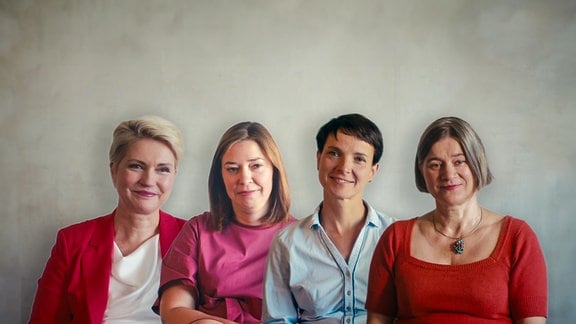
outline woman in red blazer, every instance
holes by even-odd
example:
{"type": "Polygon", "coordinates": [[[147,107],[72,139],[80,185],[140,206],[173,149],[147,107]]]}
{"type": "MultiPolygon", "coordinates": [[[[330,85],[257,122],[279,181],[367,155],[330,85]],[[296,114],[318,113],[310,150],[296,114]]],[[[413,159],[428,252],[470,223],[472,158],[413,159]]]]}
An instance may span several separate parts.
{"type": "Polygon", "coordinates": [[[182,134],[173,123],[156,116],[145,116],[138,119],[121,122],[115,130],[109,156],[111,177],[118,194],[118,203],[113,213],[64,228],[58,232],[57,239],[43,273],[38,282],[38,287],[29,323],[110,323],[116,321],[131,321],[141,323],[160,323],[160,317],[152,312],[151,307],[156,297],[158,288],[161,260],[184,223],[184,220],[171,216],[160,209],[169,197],[177,171],[177,163],[183,152],[182,134]]]}

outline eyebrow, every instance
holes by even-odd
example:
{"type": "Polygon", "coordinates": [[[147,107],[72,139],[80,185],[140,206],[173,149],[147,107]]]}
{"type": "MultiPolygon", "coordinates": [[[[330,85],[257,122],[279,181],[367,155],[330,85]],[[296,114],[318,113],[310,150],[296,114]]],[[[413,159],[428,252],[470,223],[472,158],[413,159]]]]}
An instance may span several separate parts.
{"type": "MultiPolygon", "coordinates": [[[[261,157],[256,157],[258,158],[249,159],[248,162],[251,163],[259,160],[263,160],[264,161],[265,159],[261,157]]],[[[223,165],[238,164],[239,164],[239,162],[228,161],[223,163],[225,164],[223,165]]]]}
{"type": "MultiPolygon", "coordinates": [[[[449,157],[451,157],[452,158],[464,156],[465,158],[465,154],[463,153],[457,153],[459,154],[455,154],[449,157]]],[[[442,160],[442,159],[436,156],[433,156],[426,160],[429,160],[427,161],[432,160],[442,160]]]]}
{"type": "MultiPolygon", "coordinates": [[[[148,165],[147,163],[141,160],[132,158],[133,159],[128,159],[127,162],[131,162],[134,163],[134,162],[146,165],[148,165]]],[[[175,164],[168,162],[157,163],[156,167],[159,166],[172,166],[175,164]]]]}

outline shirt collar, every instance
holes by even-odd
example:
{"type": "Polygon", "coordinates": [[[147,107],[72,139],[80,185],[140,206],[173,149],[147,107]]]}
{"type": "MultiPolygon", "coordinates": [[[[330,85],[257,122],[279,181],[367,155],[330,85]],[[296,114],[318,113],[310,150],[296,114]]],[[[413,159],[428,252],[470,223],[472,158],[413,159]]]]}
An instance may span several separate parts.
{"type": "MultiPolygon", "coordinates": [[[[363,202],[368,211],[367,216],[367,220],[366,225],[377,227],[385,226],[385,224],[382,224],[382,220],[378,216],[376,210],[369,204],[363,200],[363,202]]],[[[321,227],[319,216],[320,211],[322,206],[322,201],[317,207],[311,217],[307,226],[315,229],[321,227]]]]}

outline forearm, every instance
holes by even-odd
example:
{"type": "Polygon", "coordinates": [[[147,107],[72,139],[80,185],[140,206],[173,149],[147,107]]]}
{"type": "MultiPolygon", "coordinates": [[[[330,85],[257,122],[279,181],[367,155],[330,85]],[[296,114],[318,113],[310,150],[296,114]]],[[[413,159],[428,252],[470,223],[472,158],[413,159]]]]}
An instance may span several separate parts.
{"type": "Polygon", "coordinates": [[[546,318],[544,317],[529,317],[527,318],[526,318],[518,320],[515,321],[515,324],[545,324],[546,322],[546,318]]]}
{"type": "Polygon", "coordinates": [[[369,311],[368,313],[367,322],[369,324],[391,324],[395,321],[391,318],[381,314],[369,311]]]}
{"type": "Polygon", "coordinates": [[[162,323],[167,324],[180,324],[184,323],[205,324],[220,324],[218,323],[227,324],[231,324],[236,323],[223,318],[207,314],[203,312],[193,309],[185,307],[178,307],[170,309],[162,314],[162,323]]]}

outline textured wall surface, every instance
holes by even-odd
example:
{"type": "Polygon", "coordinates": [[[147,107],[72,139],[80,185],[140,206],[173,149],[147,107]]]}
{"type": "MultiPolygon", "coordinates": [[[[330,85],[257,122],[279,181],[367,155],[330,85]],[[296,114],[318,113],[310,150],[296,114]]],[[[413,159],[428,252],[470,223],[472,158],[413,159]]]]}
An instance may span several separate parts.
{"type": "Polygon", "coordinates": [[[220,134],[232,124],[244,120],[259,121],[268,127],[278,141],[284,157],[293,195],[293,213],[299,218],[311,213],[322,197],[316,174],[314,135],[320,125],[340,113],[361,112],[375,121],[384,133],[385,151],[376,181],[369,186],[366,197],[376,208],[399,218],[410,218],[433,208],[433,199],[415,190],[412,159],[420,133],[426,125],[439,116],[456,115],[467,119],[483,137],[496,180],[480,192],[481,204],[487,208],[527,220],[539,235],[549,266],[550,300],[550,323],[567,323],[576,317],[573,277],[576,264],[575,170],[576,152],[576,2],[569,0],[436,0],[341,1],[335,0],[164,1],[144,0],[0,0],[0,155],[1,211],[0,244],[4,251],[0,263],[0,318],[7,323],[26,322],[38,280],[59,227],[107,213],[115,207],[116,196],[109,177],[107,155],[113,128],[122,120],[153,112],[174,121],[184,130],[186,150],[173,194],[164,209],[186,219],[208,209],[207,178],[210,161],[220,134]]]}

